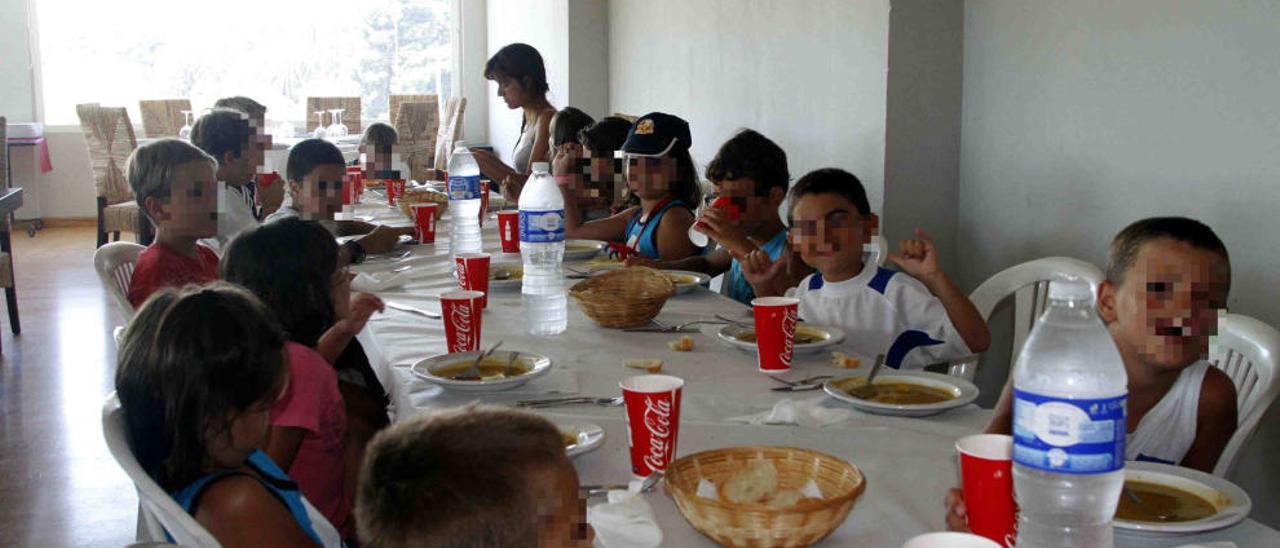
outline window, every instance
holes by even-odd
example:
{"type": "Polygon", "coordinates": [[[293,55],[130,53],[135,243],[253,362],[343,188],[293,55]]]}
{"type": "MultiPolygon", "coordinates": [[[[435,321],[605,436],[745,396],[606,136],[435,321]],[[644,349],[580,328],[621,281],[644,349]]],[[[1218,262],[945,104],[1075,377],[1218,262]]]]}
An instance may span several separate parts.
{"type": "Polygon", "coordinates": [[[37,0],[43,107],[46,124],[79,124],[74,105],[89,102],[128,107],[132,122],[139,123],[138,100],[147,99],[189,98],[197,111],[210,107],[220,96],[245,95],[267,105],[270,120],[303,121],[308,96],[361,96],[364,119],[387,119],[389,94],[450,94],[455,69],[452,40],[454,19],[452,0],[313,0],[306,2],[259,0],[225,0],[201,3],[167,0],[37,0]]]}

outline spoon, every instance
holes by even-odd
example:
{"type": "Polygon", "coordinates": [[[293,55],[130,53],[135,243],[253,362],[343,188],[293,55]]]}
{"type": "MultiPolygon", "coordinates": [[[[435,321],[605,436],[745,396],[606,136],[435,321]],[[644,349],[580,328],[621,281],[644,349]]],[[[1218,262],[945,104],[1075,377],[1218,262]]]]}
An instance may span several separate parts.
{"type": "Polygon", "coordinates": [[[852,395],[861,399],[869,399],[874,396],[873,380],[879,371],[885,360],[885,354],[880,354],[873,365],[864,384],[855,388],[852,395]]]}
{"type": "Polygon", "coordinates": [[[501,340],[484,352],[471,363],[468,369],[461,371],[455,378],[459,380],[481,380],[481,373],[478,368],[479,364],[486,358],[493,354],[503,343],[501,340]]]}
{"type": "Polygon", "coordinates": [[[508,362],[505,367],[504,372],[504,377],[513,377],[518,375],[519,373],[518,369],[513,366],[519,356],[519,352],[511,351],[508,362]]]}

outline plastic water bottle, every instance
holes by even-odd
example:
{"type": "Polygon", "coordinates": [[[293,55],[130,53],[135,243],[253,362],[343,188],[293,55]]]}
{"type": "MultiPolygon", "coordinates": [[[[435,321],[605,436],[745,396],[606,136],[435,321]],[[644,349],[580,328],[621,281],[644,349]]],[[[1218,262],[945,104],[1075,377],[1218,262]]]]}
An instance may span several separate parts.
{"type": "Polygon", "coordinates": [[[519,229],[520,247],[523,263],[522,300],[525,320],[531,334],[537,336],[555,335],[564,332],[567,326],[566,298],[562,269],[564,253],[564,205],[562,196],[549,172],[547,162],[533,163],[532,173],[519,198],[519,229]]]}
{"type": "Polygon", "coordinates": [[[1127,378],[1121,357],[1108,331],[1096,315],[1091,287],[1083,281],[1072,279],[1050,283],[1048,309],[1036,322],[1019,356],[1014,371],[1014,433],[1013,472],[1016,498],[1019,508],[1017,543],[1018,548],[1060,547],[1113,547],[1112,522],[1124,480],[1127,378]]]}
{"type": "Polygon", "coordinates": [[[450,203],[451,221],[450,249],[453,254],[482,252],[481,230],[479,223],[479,210],[481,206],[481,173],[479,167],[464,141],[457,141],[448,164],[448,174],[447,191],[450,203]]]}

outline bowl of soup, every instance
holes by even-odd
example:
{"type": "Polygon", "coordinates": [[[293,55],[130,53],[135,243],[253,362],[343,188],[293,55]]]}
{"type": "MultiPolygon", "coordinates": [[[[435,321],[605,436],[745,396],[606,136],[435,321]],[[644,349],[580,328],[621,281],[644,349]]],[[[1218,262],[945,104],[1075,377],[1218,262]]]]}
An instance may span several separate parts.
{"type": "Polygon", "coordinates": [[[500,351],[477,362],[482,352],[467,352],[439,355],[423,359],[413,365],[411,371],[418,377],[450,390],[476,392],[499,391],[513,389],[549,372],[552,365],[550,358],[534,353],[518,351],[504,352],[500,351]]]}
{"type": "MultiPolygon", "coordinates": [[[[845,336],[844,331],[834,327],[797,322],[793,350],[797,353],[807,353],[820,351],[825,348],[842,342],[845,336]]],[[[757,351],[757,339],[754,327],[739,325],[728,324],[718,328],[716,335],[721,341],[738,348],[752,352],[757,351]]]]}
{"type": "Polygon", "coordinates": [[[671,270],[662,270],[663,274],[667,275],[670,280],[676,285],[677,294],[684,293],[691,291],[704,284],[709,283],[711,277],[703,273],[689,271],[671,270]]]}
{"type": "Polygon", "coordinates": [[[495,263],[490,266],[489,281],[489,285],[492,289],[515,288],[521,287],[523,275],[523,265],[516,263],[495,263]]]}
{"type": "Polygon", "coordinates": [[[868,387],[865,375],[843,377],[827,381],[823,387],[828,396],[849,404],[863,411],[877,414],[918,417],[932,415],[969,404],[977,398],[979,391],[976,386],[962,378],[922,371],[882,371],[868,387]]]}
{"type": "Polygon", "coordinates": [[[591,259],[600,253],[607,245],[605,242],[596,240],[565,240],[564,261],[581,261],[591,259]]]}
{"type": "Polygon", "coordinates": [[[1119,498],[1114,525],[1117,535],[1150,536],[1175,536],[1202,533],[1235,525],[1246,518],[1251,510],[1252,504],[1247,494],[1237,486],[1226,480],[1197,470],[1167,464],[1146,462],[1127,462],[1125,470],[1125,486],[1119,498]]]}

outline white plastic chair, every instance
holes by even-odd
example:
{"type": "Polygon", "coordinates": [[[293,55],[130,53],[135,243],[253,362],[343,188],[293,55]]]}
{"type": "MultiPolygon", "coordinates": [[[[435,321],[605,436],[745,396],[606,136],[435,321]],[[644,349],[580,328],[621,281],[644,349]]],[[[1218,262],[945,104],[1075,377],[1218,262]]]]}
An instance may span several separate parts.
{"type": "Polygon", "coordinates": [[[1276,373],[1280,365],[1280,331],[1252,317],[1229,313],[1220,316],[1217,337],[1211,342],[1210,361],[1229,376],[1236,387],[1238,400],[1238,428],[1230,439],[1213,471],[1215,476],[1228,477],[1235,468],[1242,449],[1247,446],[1267,410],[1280,394],[1280,376],[1276,373]]]}
{"type": "MultiPolygon", "coordinates": [[[[1087,281],[1093,288],[1096,295],[1097,285],[1103,280],[1103,273],[1098,267],[1081,260],[1065,257],[1049,257],[1029,261],[1009,268],[996,274],[984,282],[970,294],[970,299],[985,320],[989,321],[997,305],[1010,296],[1014,296],[1015,314],[1011,360],[1015,359],[1035,322],[1046,308],[1049,282],[1071,276],[1087,281]]],[[[976,355],[950,363],[949,374],[973,381],[980,356],[976,355]]]]}
{"type": "Polygon", "coordinates": [[[130,321],[135,312],[127,297],[131,280],[138,257],[145,247],[134,243],[126,242],[112,242],[98,248],[94,255],[94,265],[103,286],[115,302],[126,322],[130,321]]]}
{"type": "Polygon", "coordinates": [[[191,516],[145,472],[134,456],[128,443],[123,414],[116,392],[111,392],[104,403],[102,413],[104,435],[109,451],[118,464],[130,478],[137,489],[140,502],[137,535],[138,542],[167,542],[166,529],[177,544],[194,547],[220,547],[214,537],[191,516]]]}

